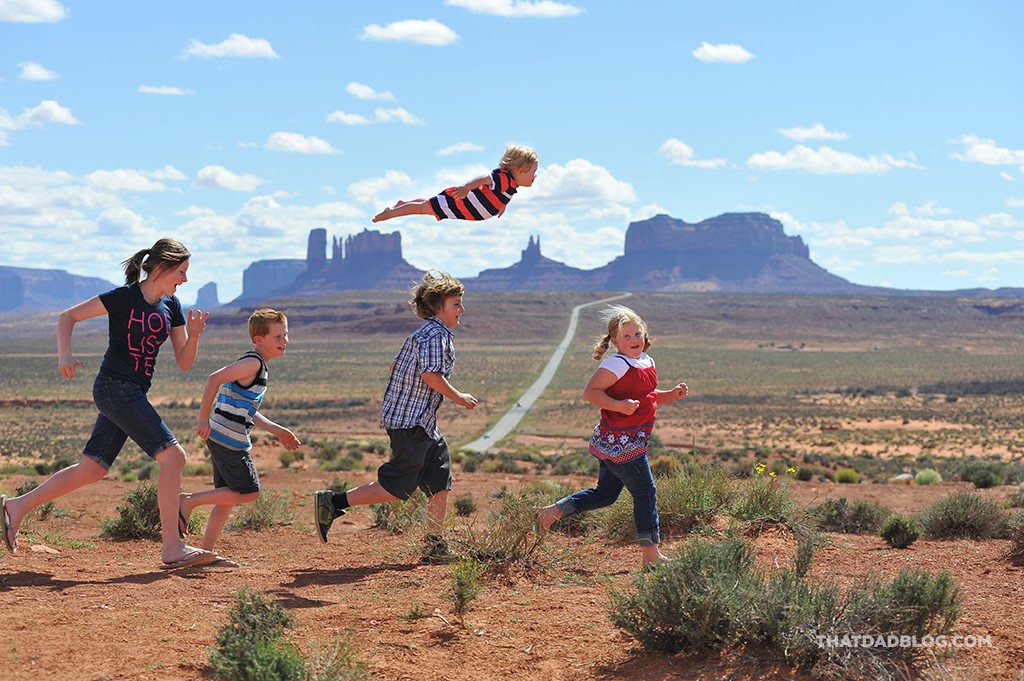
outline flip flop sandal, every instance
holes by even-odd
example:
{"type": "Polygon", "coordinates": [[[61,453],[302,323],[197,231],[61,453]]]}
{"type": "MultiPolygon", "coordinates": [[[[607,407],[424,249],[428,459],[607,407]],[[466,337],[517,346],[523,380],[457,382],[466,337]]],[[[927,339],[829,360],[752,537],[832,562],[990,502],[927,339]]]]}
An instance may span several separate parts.
{"type": "Polygon", "coordinates": [[[218,559],[217,553],[197,549],[177,561],[160,563],[159,568],[165,570],[182,568],[191,566],[206,565],[218,559]]]}
{"type": "Polygon", "coordinates": [[[12,553],[16,550],[8,535],[8,531],[11,523],[9,516],[6,509],[6,495],[0,495],[0,510],[2,510],[2,528],[4,544],[12,553]]]}

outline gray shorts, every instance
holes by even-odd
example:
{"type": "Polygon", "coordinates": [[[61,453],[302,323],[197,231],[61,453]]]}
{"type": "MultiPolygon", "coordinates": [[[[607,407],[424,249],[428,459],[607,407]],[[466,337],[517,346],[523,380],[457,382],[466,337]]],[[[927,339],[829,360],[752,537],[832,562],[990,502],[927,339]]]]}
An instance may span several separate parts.
{"type": "Polygon", "coordinates": [[[206,444],[211,454],[213,469],[213,483],[215,488],[226,487],[235,492],[246,494],[260,491],[260,485],[257,472],[250,451],[239,451],[228,448],[208,438],[206,444]]]}
{"type": "Polygon", "coordinates": [[[449,449],[443,436],[436,440],[429,436],[423,428],[418,426],[410,429],[387,429],[392,449],[391,459],[378,468],[378,482],[387,492],[400,499],[408,499],[418,487],[429,497],[443,491],[450,490],[452,486],[451,465],[449,449]]]}

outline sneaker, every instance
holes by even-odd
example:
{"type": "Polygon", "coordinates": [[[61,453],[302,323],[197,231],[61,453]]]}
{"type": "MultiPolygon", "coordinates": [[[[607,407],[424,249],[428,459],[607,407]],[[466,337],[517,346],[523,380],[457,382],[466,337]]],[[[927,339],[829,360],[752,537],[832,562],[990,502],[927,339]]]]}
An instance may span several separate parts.
{"type": "Polygon", "coordinates": [[[314,493],[314,505],[315,523],[321,543],[327,543],[328,532],[333,522],[340,514],[336,512],[333,503],[333,492],[330,490],[321,490],[314,493]]]}

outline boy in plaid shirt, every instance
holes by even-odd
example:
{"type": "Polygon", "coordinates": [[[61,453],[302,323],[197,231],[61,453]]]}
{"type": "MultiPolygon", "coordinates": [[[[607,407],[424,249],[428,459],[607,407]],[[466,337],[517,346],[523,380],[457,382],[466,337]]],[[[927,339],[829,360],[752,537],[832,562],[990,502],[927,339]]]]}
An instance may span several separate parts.
{"type": "Polygon", "coordinates": [[[447,507],[447,497],[452,485],[450,453],[446,442],[438,429],[436,413],[446,396],[468,410],[478,405],[474,395],[457,390],[449,381],[455,360],[453,331],[465,310],[462,299],[466,289],[460,281],[443,272],[430,271],[412,291],[411,303],[424,323],[408,337],[392,363],[383,401],[380,427],[387,430],[392,450],[391,458],[378,469],[378,480],[340,493],[325,489],[314,493],[315,520],[320,540],[325,543],[332,523],[350,507],[408,499],[418,487],[428,496],[428,557],[440,557],[447,552],[441,536],[447,507]]]}

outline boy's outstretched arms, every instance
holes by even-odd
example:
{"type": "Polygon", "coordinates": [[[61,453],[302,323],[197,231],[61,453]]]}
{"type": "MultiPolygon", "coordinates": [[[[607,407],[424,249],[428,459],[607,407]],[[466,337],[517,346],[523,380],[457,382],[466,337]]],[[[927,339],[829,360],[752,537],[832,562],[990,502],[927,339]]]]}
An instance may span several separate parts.
{"type": "Polygon", "coordinates": [[[293,451],[298,449],[301,445],[301,443],[292,431],[268,419],[257,411],[253,418],[253,425],[275,436],[282,443],[286,450],[293,451]]]}
{"type": "Polygon", "coordinates": [[[478,404],[478,400],[473,395],[459,391],[439,372],[423,372],[421,376],[424,382],[431,388],[446,397],[455,401],[458,405],[471,410],[478,404]]]}

